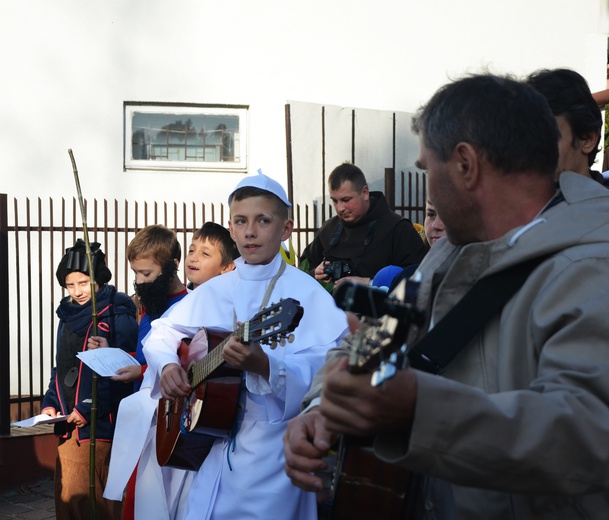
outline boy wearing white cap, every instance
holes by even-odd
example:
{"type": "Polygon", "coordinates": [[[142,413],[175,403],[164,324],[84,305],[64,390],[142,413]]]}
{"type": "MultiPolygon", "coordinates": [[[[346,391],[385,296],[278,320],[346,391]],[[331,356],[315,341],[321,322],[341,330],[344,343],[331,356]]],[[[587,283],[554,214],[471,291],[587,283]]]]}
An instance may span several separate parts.
{"type": "Polygon", "coordinates": [[[192,391],[186,371],[181,366],[176,352],[182,337],[193,335],[202,326],[234,331],[238,324],[249,320],[262,309],[282,299],[293,298],[303,307],[304,313],[295,331],[295,342],[275,349],[254,342],[244,345],[233,336],[224,346],[222,356],[226,363],[243,371],[239,410],[231,434],[217,438],[196,475],[189,494],[186,519],[237,518],[317,519],[315,495],[296,488],[285,475],[282,438],[288,420],[299,413],[301,399],[311,384],[313,375],[322,364],[328,349],[338,346],[347,329],[346,313],[337,308],[329,294],[311,277],[285,262],[280,253],[282,241],[287,240],[294,227],[288,213],[291,205],[281,185],[258,171],[260,175],[245,177],[229,197],[231,216],[229,228],[241,255],[235,262],[236,270],[211,280],[183,299],[165,316],[155,321],[143,348],[150,367],[158,375],[152,393],[170,399],[188,396],[192,391]]]}

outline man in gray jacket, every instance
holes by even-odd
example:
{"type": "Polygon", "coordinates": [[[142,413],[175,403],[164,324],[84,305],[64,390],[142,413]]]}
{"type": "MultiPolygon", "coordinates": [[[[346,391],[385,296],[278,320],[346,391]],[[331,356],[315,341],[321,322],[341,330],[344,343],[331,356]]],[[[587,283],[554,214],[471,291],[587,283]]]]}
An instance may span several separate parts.
{"type": "Polygon", "coordinates": [[[539,256],[548,256],[531,273],[522,287],[461,351],[440,376],[407,367],[376,388],[370,385],[370,374],[351,374],[345,355],[335,351],[307,395],[308,410],[290,422],[285,436],[286,470],[295,485],[320,492],[323,483],[313,473],[325,469],[323,457],[338,434],[373,435],[375,457],[423,476],[412,518],[474,520],[609,519],[609,321],[606,310],[609,299],[609,191],[590,179],[567,171],[560,176],[558,192],[553,181],[558,159],[556,122],[543,99],[530,86],[505,78],[483,75],[463,79],[442,87],[413,119],[413,131],[420,136],[419,166],[427,170],[429,195],[445,225],[447,238],[438,242],[422,262],[418,305],[426,311],[426,324],[410,332],[408,344],[413,345],[457,304],[477,280],[539,256]]]}

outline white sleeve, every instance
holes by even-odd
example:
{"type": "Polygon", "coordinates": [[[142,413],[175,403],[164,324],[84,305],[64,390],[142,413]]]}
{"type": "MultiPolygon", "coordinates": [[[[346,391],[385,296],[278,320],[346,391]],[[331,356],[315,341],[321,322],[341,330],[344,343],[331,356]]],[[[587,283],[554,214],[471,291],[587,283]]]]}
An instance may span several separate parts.
{"type": "Polygon", "coordinates": [[[183,338],[188,337],[192,337],[200,327],[187,325],[179,322],[184,321],[180,319],[181,313],[174,311],[179,310],[176,305],[169,310],[166,314],[152,322],[150,331],[147,336],[143,339],[143,351],[148,364],[147,371],[151,371],[152,386],[151,395],[154,399],[160,397],[160,389],[159,385],[161,372],[165,366],[171,363],[176,363],[180,364],[180,360],[178,356],[178,349],[183,338]]]}

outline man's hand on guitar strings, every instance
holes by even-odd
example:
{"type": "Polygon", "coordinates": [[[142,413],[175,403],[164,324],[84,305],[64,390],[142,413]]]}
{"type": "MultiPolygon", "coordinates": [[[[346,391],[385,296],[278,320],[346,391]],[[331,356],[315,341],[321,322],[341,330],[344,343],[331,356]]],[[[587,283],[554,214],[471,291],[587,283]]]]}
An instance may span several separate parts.
{"type": "Polygon", "coordinates": [[[253,341],[246,345],[241,343],[233,336],[229,340],[224,347],[222,354],[224,360],[231,366],[238,369],[258,374],[268,381],[270,374],[269,360],[267,355],[259,344],[253,341]]]}
{"type": "Polygon", "coordinates": [[[328,453],[334,437],[325,427],[325,419],[315,408],[307,413],[299,415],[289,421],[284,436],[284,448],[286,473],[293,484],[307,491],[321,492],[324,488],[322,479],[313,473],[328,470],[327,463],[323,459],[328,453]]]}
{"type": "Polygon", "coordinates": [[[161,393],[164,398],[172,400],[178,397],[184,397],[190,394],[191,388],[186,371],[177,363],[170,363],[163,368],[160,379],[160,385],[161,393]]]}
{"type": "Polygon", "coordinates": [[[324,383],[320,407],[321,414],[325,417],[327,429],[333,432],[360,436],[376,434],[388,430],[401,430],[409,432],[411,427],[416,399],[416,375],[412,369],[397,372],[396,376],[376,388],[371,385],[370,374],[353,374],[348,371],[348,358],[342,358],[327,367],[324,376],[324,383]]]}

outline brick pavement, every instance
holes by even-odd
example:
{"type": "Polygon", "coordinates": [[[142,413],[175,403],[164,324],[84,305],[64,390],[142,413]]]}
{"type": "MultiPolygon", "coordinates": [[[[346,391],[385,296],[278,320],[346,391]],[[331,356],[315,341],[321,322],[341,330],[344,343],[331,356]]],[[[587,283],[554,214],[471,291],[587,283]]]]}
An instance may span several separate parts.
{"type": "Polygon", "coordinates": [[[55,511],[53,495],[53,478],[46,478],[29,485],[23,485],[18,488],[7,490],[0,493],[0,520],[14,519],[23,520],[45,520],[55,518],[55,511]]]}

